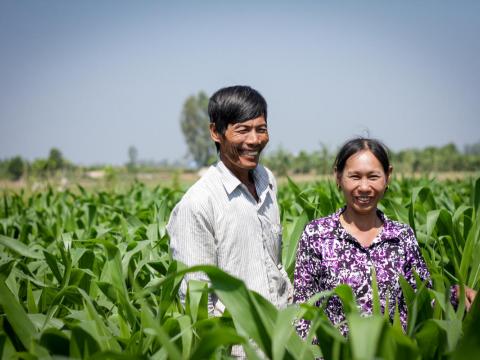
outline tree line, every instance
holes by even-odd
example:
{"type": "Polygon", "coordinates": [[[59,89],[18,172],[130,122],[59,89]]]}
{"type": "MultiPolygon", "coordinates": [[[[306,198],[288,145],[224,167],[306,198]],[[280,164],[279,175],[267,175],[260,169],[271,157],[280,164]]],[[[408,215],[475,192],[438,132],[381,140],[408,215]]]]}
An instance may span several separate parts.
{"type": "MultiPolygon", "coordinates": [[[[391,153],[391,159],[397,173],[419,173],[464,171],[471,172],[480,171],[480,141],[474,144],[468,145],[462,151],[453,143],[442,146],[431,146],[420,149],[407,149],[391,153]]],[[[193,166],[198,168],[210,165],[216,161],[216,149],[210,138],[209,128],[208,105],[209,96],[201,90],[197,95],[192,95],[187,98],[183,105],[180,118],[180,125],[188,150],[187,158],[191,160],[190,164],[182,165],[186,169],[193,166]]],[[[314,151],[300,151],[297,155],[281,147],[263,154],[263,163],[279,176],[291,174],[331,174],[336,149],[330,149],[321,143],[319,149],[314,151]]],[[[47,178],[60,173],[64,174],[79,170],[79,167],[64,158],[60,150],[52,147],[47,158],[41,158],[30,162],[18,156],[7,159],[0,159],[0,178],[16,181],[23,177],[47,178]]],[[[130,173],[136,173],[142,163],[138,160],[138,150],[131,145],[128,149],[128,161],[125,169],[130,173]]],[[[178,163],[173,166],[167,163],[148,165],[149,172],[156,168],[169,169],[183,167],[178,163]]]]}
{"type": "MultiPolygon", "coordinates": [[[[451,143],[443,146],[431,146],[420,149],[407,149],[399,151],[390,151],[392,163],[396,173],[410,174],[415,173],[448,172],[471,172],[480,171],[480,143],[469,147],[478,149],[476,152],[466,151],[461,152],[455,144],[451,143]]],[[[332,166],[336,150],[330,151],[326,146],[321,145],[320,149],[312,152],[300,151],[297,155],[280,148],[263,156],[263,163],[278,175],[297,174],[331,174],[333,170],[332,166]]]]}
{"type": "MultiPolygon", "coordinates": [[[[475,144],[466,146],[463,152],[459,150],[455,144],[451,143],[440,147],[430,146],[423,149],[408,149],[396,152],[391,151],[391,158],[397,172],[404,173],[464,171],[480,171],[480,142],[475,144]]],[[[201,91],[196,95],[189,96],[184,103],[180,119],[181,128],[189,151],[189,155],[198,167],[206,166],[216,161],[215,150],[208,129],[209,125],[208,108],[208,97],[205,92],[201,91]]],[[[293,154],[281,147],[264,155],[263,163],[278,175],[297,174],[329,174],[333,171],[332,166],[336,149],[331,150],[326,146],[322,144],[319,149],[311,152],[301,151],[297,154],[293,154]]]]}
{"type": "MultiPolygon", "coordinates": [[[[468,146],[462,153],[453,143],[438,147],[430,146],[423,149],[408,149],[396,152],[391,152],[392,163],[396,173],[410,174],[415,173],[448,172],[471,172],[480,171],[480,143],[468,146]]],[[[332,167],[336,150],[330,151],[326,145],[321,145],[319,149],[311,152],[304,151],[294,154],[281,147],[263,154],[262,162],[278,176],[301,174],[326,175],[332,173],[332,167]]],[[[64,158],[60,150],[53,148],[48,157],[29,162],[18,155],[9,159],[0,160],[0,178],[15,181],[28,176],[40,179],[44,179],[60,174],[67,175],[74,172],[81,173],[82,169],[64,158]]],[[[169,170],[173,171],[172,165],[166,164],[151,164],[143,167],[137,158],[137,150],[133,147],[128,148],[129,160],[125,165],[126,172],[130,173],[155,171],[155,169],[169,170]]],[[[198,167],[208,166],[216,161],[215,148],[210,140],[210,153],[195,157],[196,159],[203,158],[203,162],[196,163],[198,167]]],[[[178,165],[174,167],[178,170],[178,165]]],[[[187,169],[186,164],[183,169],[187,169]]]]}
{"type": "Polygon", "coordinates": [[[39,178],[46,178],[52,176],[60,171],[69,171],[75,169],[76,166],[64,158],[61,152],[58,148],[52,148],[47,158],[39,158],[31,162],[19,156],[15,156],[11,158],[0,160],[0,178],[13,180],[14,181],[18,180],[23,177],[32,176],[39,178]]]}

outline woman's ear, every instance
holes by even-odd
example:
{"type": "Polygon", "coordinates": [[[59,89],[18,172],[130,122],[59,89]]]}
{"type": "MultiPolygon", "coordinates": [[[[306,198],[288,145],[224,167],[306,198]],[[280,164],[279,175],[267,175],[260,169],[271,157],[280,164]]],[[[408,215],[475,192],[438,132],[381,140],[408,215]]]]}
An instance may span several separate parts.
{"type": "Polygon", "coordinates": [[[341,189],[341,184],[340,186],[341,180],[341,174],[337,172],[337,167],[335,167],[334,170],[334,174],[336,182],[337,188],[340,189],[341,189]]]}
{"type": "Polygon", "coordinates": [[[393,171],[393,167],[391,166],[389,166],[387,177],[387,185],[388,185],[391,179],[391,176],[393,171]]]}

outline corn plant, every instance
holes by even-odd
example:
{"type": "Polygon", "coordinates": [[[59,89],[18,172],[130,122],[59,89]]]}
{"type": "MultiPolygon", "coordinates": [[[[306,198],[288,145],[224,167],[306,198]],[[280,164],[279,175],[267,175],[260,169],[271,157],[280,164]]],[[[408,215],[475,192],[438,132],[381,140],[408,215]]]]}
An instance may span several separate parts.
{"type": "MultiPolygon", "coordinates": [[[[32,194],[4,192],[0,204],[0,359],[178,359],[229,358],[232,346],[241,345],[250,359],[310,359],[321,357],[328,359],[415,359],[474,358],[480,354],[478,325],[480,318],[480,305],[478,299],[466,316],[463,300],[455,309],[449,301],[451,284],[467,285],[478,290],[480,265],[479,207],[480,201],[480,179],[447,183],[426,179],[400,179],[393,182],[380,207],[388,216],[410,224],[415,232],[433,278],[432,290],[419,282],[417,291],[402,283],[408,309],[408,328],[404,333],[397,316],[391,323],[388,315],[382,314],[377,296],[372,316],[366,317],[359,313],[352,291],[346,284],[316,296],[307,303],[279,310],[259,295],[247,289],[241,281],[212,266],[188,268],[172,260],[165,226],[171,210],[183,193],[175,189],[164,188],[149,189],[137,182],[128,191],[88,191],[82,188],[60,192],[52,189],[32,194]],[[346,339],[315,303],[324,304],[332,295],[342,299],[350,335],[346,339]],[[211,285],[196,281],[189,282],[185,304],[180,303],[178,290],[184,274],[201,270],[210,277],[211,285]],[[222,316],[212,317],[207,314],[208,292],[215,292],[227,308],[222,316]],[[294,324],[301,317],[311,320],[311,329],[306,340],[298,337],[294,324]]],[[[278,190],[284,231],[283,261],[291,277],[293,272],[297,242],[306,223],[312,219],[330,214],[344,203],[333,182],[328,181],[300,185],[290,181],[278,190]]]]}

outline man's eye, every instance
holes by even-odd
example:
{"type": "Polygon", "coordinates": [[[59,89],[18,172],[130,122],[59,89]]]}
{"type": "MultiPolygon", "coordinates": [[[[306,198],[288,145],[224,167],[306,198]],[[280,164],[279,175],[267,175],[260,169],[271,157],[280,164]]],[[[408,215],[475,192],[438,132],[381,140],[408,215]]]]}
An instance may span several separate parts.
{"type": "Polygon", "coordinates": [[[265,127],[266,128],[261,128],[257,129],[257,132],[262,133],[267,133],[268,131],[269,130],[265,127]]]}

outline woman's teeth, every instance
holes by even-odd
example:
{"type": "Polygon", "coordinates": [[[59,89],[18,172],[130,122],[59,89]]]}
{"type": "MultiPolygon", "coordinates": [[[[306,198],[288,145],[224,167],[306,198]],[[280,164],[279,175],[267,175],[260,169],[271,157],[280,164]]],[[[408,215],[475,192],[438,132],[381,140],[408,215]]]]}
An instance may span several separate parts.
{"type": "Polygon", "coordinates": [[[258,155],[258,151],[242,151],[241,153],[242,155],[251,156],[256,156],[258,155]]]}

